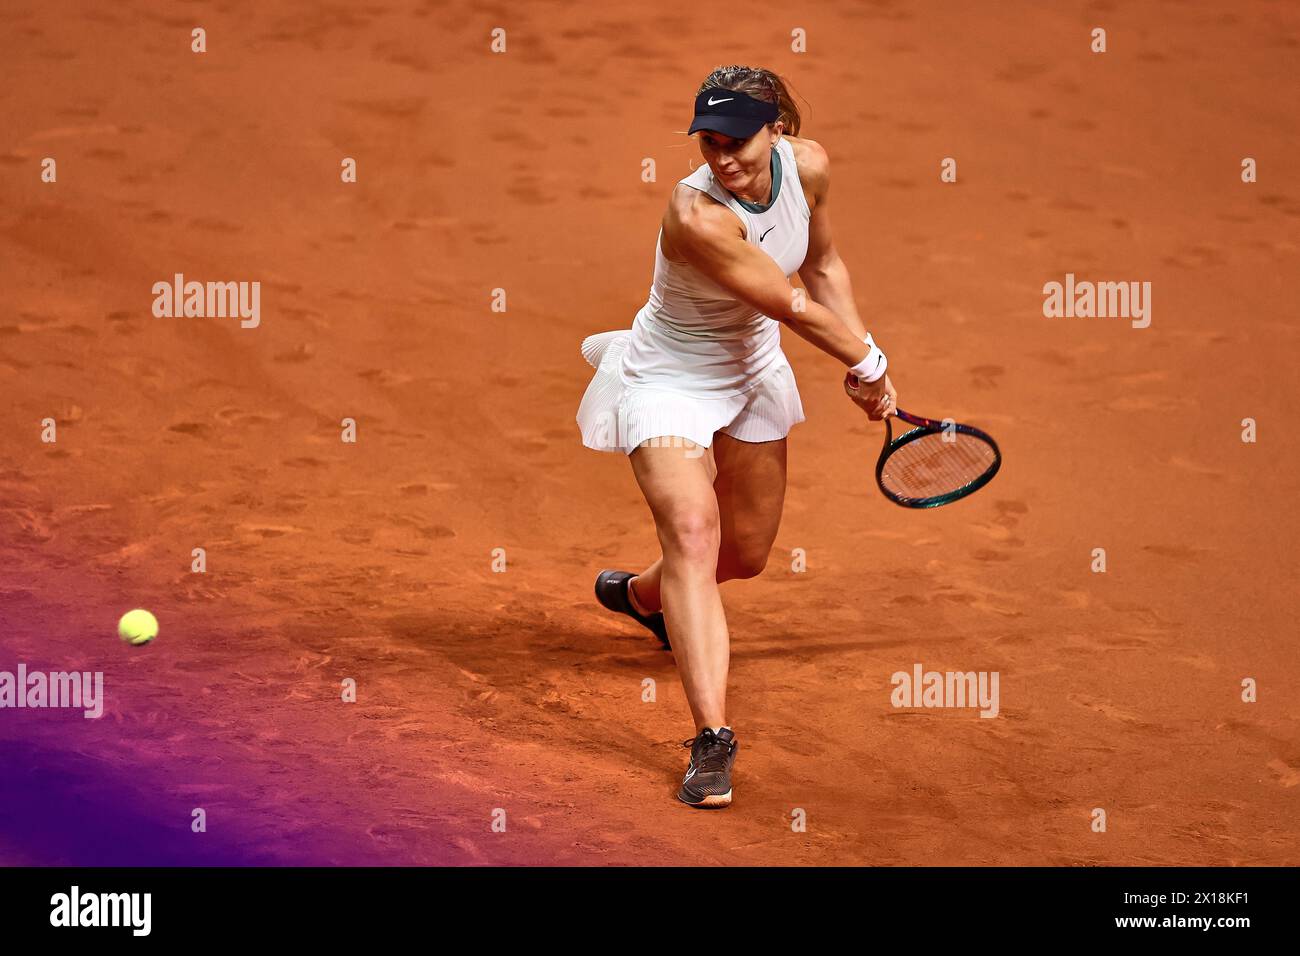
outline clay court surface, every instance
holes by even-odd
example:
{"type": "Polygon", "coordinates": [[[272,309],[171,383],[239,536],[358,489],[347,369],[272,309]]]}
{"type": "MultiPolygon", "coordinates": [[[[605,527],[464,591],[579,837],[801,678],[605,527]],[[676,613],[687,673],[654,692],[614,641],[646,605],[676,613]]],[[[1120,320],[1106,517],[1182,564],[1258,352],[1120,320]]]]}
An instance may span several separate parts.
{"type": "Polygon", "coordinates": [[[683,33],[698,4],[83,4],[7,4],[0,83],[0,669],[103,670],[107,712],[0,711],[0,855],[5,863],[706,864],[1295,864],[1300,774],[1296,605],[1296,282],[1300,204],[1295,89],[1300,19],[1286,3],[975,3],[747,4],[722,28],[683,33]],[[659,554],[652,523],[625,459],[582,448],[573,415],[591,372],[577,350],[585,334],[629,326],[650,285],[654,236],[673,183],[701,161],[685,130],[698,81],[720,63],[763,64],[789,77],[806,104],[804,133],[829,150],[837,243],[907,410],[979,424],[999,438],[1006,463],[993,484],[965,502],[925,513],[890,506],[871,480],[881,431],[844,397],[838,363],[783,329],[809,418],[792,432],[785,518],[764,574],[722,586],[733,643],[729,716],[741,739],[732,809],[700,814],[674,802],[693,728],[670,653],[591,597],[599,568],[641,569],[659,554]],[[1001,713],[892,708],[890,675],[913,667],[1000,672],[1001,713]],[[262,282],[260,327],[220,318],[154,318],[150,288],[180,272],[188,279],[262,282]],[[1044,282],[1151,281],[1152,322],[1042,316],[1044,282]],[[138,605],[158,614],[162,635],[141,649],[117,641],[117,616],[138,605]],[[207,28],[208,53],[189,52],[192,27],[207,28]],[[507,29],[507,53],[489,53],[491,28],[507,29]],[[359,182],[340,183],[342,157],[357,159],[359,182]],[[1242,158],[1258,160],[1259,183],[1240,182],[1242,158]],[[1094,26],[1107,28],[1108,53],[1089,52],[1094,26]],[[938,181],[943,157],[958,160],[958,182],[938,181]],[[40,182],[42,158],[57,159],[58,183],[40,182]],[[57,444],[39,441],[43,418],[58,420],[57,444]],[[207,549],[208,573],[190,573],[194,547],[207,549]],[[358,442],[340,442],[341,419],[356,419],[358,442]],[[793,28],[806,29],[808,53],[789,51],[793,28]],[[207,811],[207,833],[189,832],[193,808],[207,811]],[[344,678],[356,679],[358,702],[339,701],[344,678]],[[1243,679],[1258,682],[1258,703],[1241,701],[1243,679]],[[1106,549],[1107,573],[1090,571],[1094,548],[1106,549]],[[1245,417],[1258,422],[1258,442],[1240,440],[1245,417]]]}

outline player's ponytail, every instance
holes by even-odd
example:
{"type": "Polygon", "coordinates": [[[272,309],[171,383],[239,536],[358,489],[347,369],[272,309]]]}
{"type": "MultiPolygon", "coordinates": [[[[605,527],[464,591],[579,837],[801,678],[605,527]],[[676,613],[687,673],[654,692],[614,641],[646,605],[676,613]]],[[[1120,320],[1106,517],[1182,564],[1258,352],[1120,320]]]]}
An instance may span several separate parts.
{"type": "Polygon", "coordinates": [[[801,115],[788,81],[770,70],[737,65],[717,67],[706,79],[697,91],[697,95],[709,89],[720,89],[742,92],[757,99],[778,105],[780,112],[778,119],[784,123],[784,133],[798,137],[801,125],[801,115]]]}

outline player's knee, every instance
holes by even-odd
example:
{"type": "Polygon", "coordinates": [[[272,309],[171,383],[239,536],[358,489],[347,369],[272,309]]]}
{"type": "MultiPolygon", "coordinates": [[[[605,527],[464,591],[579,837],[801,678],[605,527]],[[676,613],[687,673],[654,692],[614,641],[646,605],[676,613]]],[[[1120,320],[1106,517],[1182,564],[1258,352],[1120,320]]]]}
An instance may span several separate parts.
{"type": "Polygon", "coordinates": [[[716,565],[720,540],[719,523],[717,513],[701,507],[700,509],[684,509],[674,514],[660,530],[664,549],[673,553],[675,557],[687,562],[716,565]]]}
{"type": "Polygon", "coordinates": [[[765,568],[769,552],[753,550],[747,551],[741,550],[728,554],[724,559],[720,557],[719,564],[720,579],[725,573],[725,580],[740,579],[747,579],[759,576],[765,568]]]}
{"type": "Polygon", "coordinates": [[[741,560],[739,578],[751,578],[759,576],[765,569],[768,558],[767,551],[756,553],[744,556],[741,560]]]}

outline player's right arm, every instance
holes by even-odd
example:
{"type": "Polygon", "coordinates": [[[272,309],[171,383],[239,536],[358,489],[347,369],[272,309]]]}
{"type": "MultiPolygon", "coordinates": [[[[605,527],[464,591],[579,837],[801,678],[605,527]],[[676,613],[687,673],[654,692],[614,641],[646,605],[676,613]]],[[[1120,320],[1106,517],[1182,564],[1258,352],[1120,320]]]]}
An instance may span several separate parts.
{"type": "Polygon", "coordinates": [[[867,356],[867,347],[832,311],[801,295],[800,309],[795,309],[795,290],[774,260],[744,239],[742,227],[734,212],[695,190],[689,190],[696,195],[685,201],[671,203],[663,222],[665,238],[677,255],[695,267],[737,299],[766,315],[787,325],[797,334],[851,368],[867,356]]]}

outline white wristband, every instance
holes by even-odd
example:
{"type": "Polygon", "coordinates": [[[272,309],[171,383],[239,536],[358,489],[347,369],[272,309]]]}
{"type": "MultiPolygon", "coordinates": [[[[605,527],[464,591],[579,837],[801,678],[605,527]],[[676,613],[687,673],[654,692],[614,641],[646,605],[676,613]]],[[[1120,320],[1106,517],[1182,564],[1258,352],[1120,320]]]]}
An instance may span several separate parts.
{"type": "Polygon", "coordinates": [[[861,382],[872,383],[879,380],[885,373],[887,366],[887,359],[885,355],[873,341],[872,337],[869,332],[863,341],[869,346],[869,352],[863,360],[851,368],[850,372],[861,382]]]}

